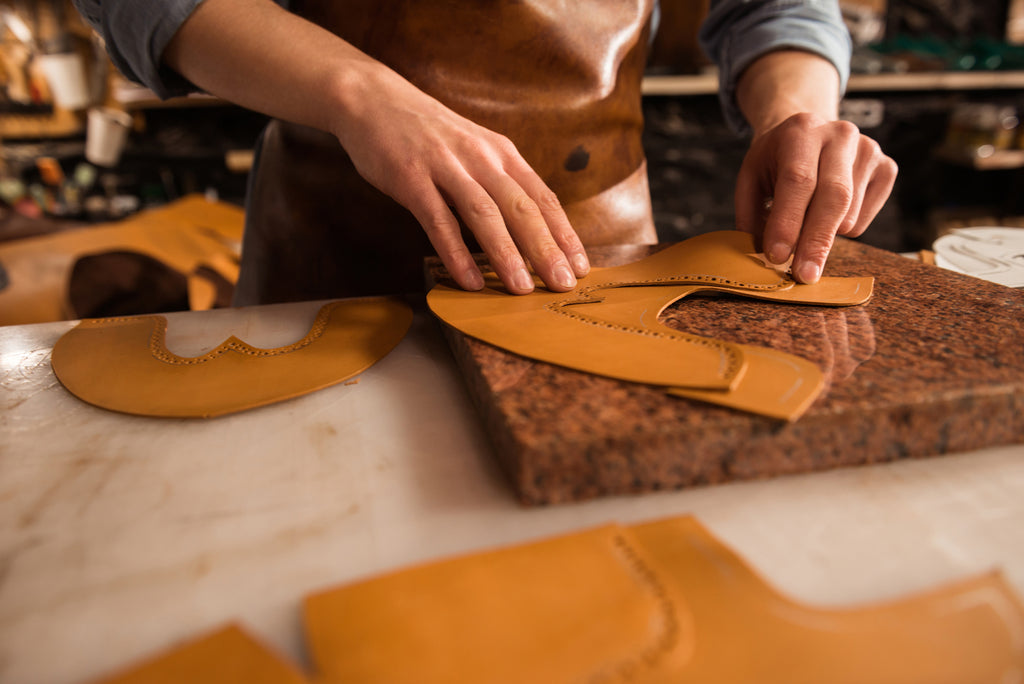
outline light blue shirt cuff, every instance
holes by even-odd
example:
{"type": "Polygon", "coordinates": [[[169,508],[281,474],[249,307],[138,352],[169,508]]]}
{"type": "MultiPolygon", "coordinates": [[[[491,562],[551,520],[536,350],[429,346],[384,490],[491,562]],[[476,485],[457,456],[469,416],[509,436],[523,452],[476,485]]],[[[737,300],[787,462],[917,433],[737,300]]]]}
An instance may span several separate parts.
{"type": "Polygon", "coordinates": [[[701,31],[701,44],[707,54],[718,65],[720,76],[719,95],[725,117],[730,127],[740,133],[749,133],[749,125],[740,110],[736,98],[736,84],[746,67],[766,53],[782,49],[798,49],[819,55],[835,65],[840,81],[840,93],[844,93],[849,78],[852,43],[836,2],[821,0],[779,0],[756,3],[749,0],[720,0],[713,3],[712,9],[701,31]]]}

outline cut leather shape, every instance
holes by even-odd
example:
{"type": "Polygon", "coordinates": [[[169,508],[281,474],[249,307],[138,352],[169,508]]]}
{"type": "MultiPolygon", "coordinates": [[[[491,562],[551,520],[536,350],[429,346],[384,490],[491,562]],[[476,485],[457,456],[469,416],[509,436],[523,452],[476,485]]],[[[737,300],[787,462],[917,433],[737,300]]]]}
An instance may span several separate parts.
{"type": "Polygon", "coordinates": [[[232,625],[184,645],[161,657],[128,670],[114,677],[104,680],[106,684],[180,684],[205,682],[223,684],[302,684],[308,681],[299,670],[273,653],[236,626],[232,625]]]}
{"type": "Polygon", "coordinates": [[[624,673],[660,679],[683,671],[692,654],[697,635],[685,594],[658,566],[649,549],[636,544],[628,530],[615,524],[566,536],[430,564],[310,597],[305,603],[305,625],[309,650],[323,680],[334,682],[486,682],[493,683],[614,681],[624,673]]]}
{"type": "MultiPolygon", "coordinates": [[[[73,267],[82,260],[110,253],[133,253],[161,262],[164,273],[177,274],[173,279],[163,278],[161,286],[175,285],[179,292],[174,297],[189,298],[192,310],[208,308],[217,300],[206,284],[176,284],[182,278],[192,281],[203,278],[200,271],[205,268],[216,272],[221,280],[234,284],[238,277],[238,264],[244,217],[243,209],[221,202],[210,202],[200,195],[191,195],[159,208],[141,212],[123,221],[77,229],[0,244],[0,259],[8,269],[11,284],[0,292],[0,325],[19,325],[82,318],[97,314],[75,308],[79,303],[92,297],[90,282],[80,276],[72,280],[73,267]]],[[[142,307],[131,313],[148,313],[169,311],[161,307],[165,294],[154,295],[152,300],[147,299],[148,292],[141,292],[136,302],[142,307]]],[[[109,288],[105,282],[98,287],[109,288]]]]}
{"type": "MultiPolygon", "coordinates": [[[[832,684],[1005,683],[1024,668],[1024,606],[998,572],[981,575],[897,601],[846,609],[807,607],[776,592],[742,560],[690,516],[627,527],[611,525],[546,540],[422,565],[313,595],[304,602],[305,628],[317,682],[332,684],[582,682],[632,682],[638,684],[689,682],[828,683],[832,684]]],[[[170,672],[189,672],[189,682],[218,682],[223,660],[237,662],[242,673],[270,655],[253,652],[253,643],[231,628],[182,647],[106,682],[121,684],[171,681],[170,672]]],[[[277,679],[260,681],[295,682],[288,670],[277,679]]]]}
{"type": "Polygon", "coordinates": [[[661,324],[657,318],[666,307],[694,292],[708,290],[784,303],[847,306],[865,303],[872,294],[873,279],[824,277],[814,284],[799,284],[755,258],[752,236],[736,231],[723,231],[697,236],[629,265],[593,270],[573,293],[554,293],[539,289],[527,296],[509,296],[495,276],[488,276],[484,290],[471,293],[439,283],[428,293],[428,305],[439,318],[465,334],[529,358],[603,376],[671,388],[670,393],[782,419],[795,420],[810,406],[825,384],[820,370],[813,364],[790,354],[680,332],[661,324]]]}
{"type": "Polygon", "coordinates": [[[170,352],[165,345],[166,317],[148,316],[84,320],[58,340],[52,352],[52,366],[59,381],[76,397],[102,408],[138,415],[173,417],[213,417],[288,399],[347,380],[382,358],[403,338],[413,318],[410,306],[391,297],[336,301],[323,306],[306,336],[294,344],[273,349],[258,349],[233,336],[211,351],[198,357],[182,357],[170,352]]]}

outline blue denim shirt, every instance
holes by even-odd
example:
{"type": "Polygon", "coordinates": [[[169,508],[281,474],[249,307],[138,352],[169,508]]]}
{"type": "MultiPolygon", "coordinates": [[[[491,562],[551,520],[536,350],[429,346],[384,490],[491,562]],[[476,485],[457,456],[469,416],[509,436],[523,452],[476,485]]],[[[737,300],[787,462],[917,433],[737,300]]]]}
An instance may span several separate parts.
{"type": "Polygon", "coordinates": [[[707,55],[718,67],[720,74],[719,94],[726,119],[736,131],[745,131],[749,128],[737,105],[735,93],[737,82],[744,69],[764,53],[784,48],[799,49],[817,54],[832,62],[840,75],[840,92],[844,92],[849,78],[852,41],[844,23],[836,0],[712,0],[709,14],[701,28],[699,37],[701,45],[707,55]]]}
{"type": "MultiPolygon", "coordinates": [[[[843,91],[848,78],[851,41],[841,17],[837,0],[712,0],[709,14],[699,35],[702,47],[721,72],[720,95],[726,119],[735,130],[744,131],[747,125],[736,103],[735,94],[736,83],[743,70],[760,55],[782,48],[796,48],[815,53],[831,61],[838,70],[843,91]]],[[[162,98],[185,94],[197,88],[160,62],[164,49],[179,27],[202,0],[161,0],[157,2],[141,2],[137,0],[73,0],[81,15],[102,35],[113,64],[131,80],[144,84],[162,98]],[[154,11],[154,5],[161,7],[163,11],[154,11]]],[[[278,4],[287,5],[287,0],[278,0],[278,4]]]]}

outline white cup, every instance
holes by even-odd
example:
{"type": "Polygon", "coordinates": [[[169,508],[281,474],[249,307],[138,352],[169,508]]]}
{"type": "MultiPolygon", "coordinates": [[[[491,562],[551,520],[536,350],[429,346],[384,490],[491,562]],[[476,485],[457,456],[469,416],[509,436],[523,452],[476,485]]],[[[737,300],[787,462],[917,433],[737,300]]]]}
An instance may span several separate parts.
{"type": "Polygon", "coordinates": [[[78,53],[72,52],[65,53],[44,54],[37,57],[41,69],[49,85],[55,105],[63,109],[72,110],[82,109],[88,106],[91,101],[88,82],[82,57],[78,53]]]}
{"type": "Polygon", "coordinates": [[[99,166],[110,167],[116,166],[124,149],[132,119],[130,115],[123,111],[106,107],[94,107],[89,110],[87,130],[85,156],[88,161],[99,166]]]}

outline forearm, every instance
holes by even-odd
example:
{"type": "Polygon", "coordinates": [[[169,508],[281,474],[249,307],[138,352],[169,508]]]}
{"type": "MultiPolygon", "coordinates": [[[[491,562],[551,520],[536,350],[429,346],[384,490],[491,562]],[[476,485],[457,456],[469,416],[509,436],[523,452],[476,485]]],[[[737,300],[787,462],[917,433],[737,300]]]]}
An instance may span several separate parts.
{"type": "Polygon", "coordinates": [[[356,92],[373,74],[386,68],[333,34],[281,8],[269,0],[205,0],[182,25],[164,52],[164,62],[205,91],[256,111],[337,134],[340,128],[339,115],[346,111],[346,104],[358,99],[356,92]]]}
{"type": "Polygon", "coordinates": [[[813,113],[827,121],[837,120],[840,95],[840,77],[833,64],[820,56],[801,50],[781,50],[767,54],[747,66],[737,84],[737,102],[757,137],[797,113],[813,113]]]}

